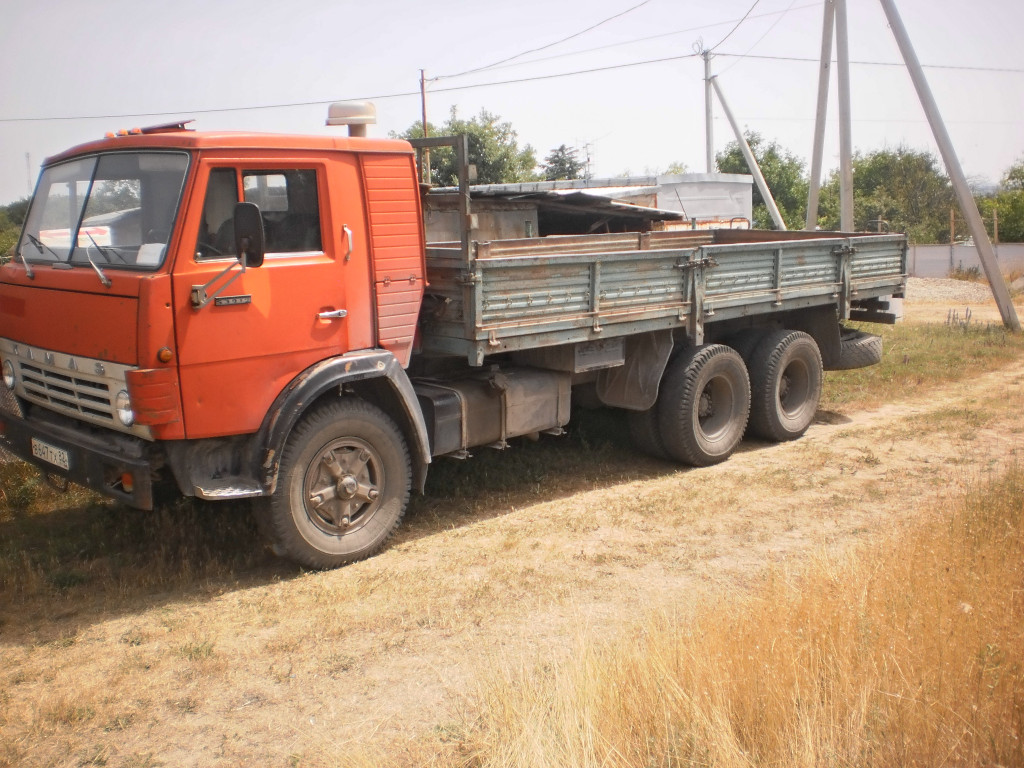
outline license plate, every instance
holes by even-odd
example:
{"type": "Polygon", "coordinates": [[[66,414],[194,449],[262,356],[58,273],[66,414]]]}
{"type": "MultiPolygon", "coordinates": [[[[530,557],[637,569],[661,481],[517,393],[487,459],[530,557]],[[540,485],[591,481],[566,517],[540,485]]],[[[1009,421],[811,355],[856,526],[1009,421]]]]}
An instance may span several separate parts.
{"type": "Polygon", "coordinates": [[[67,451],[56,447],[35,438],[31,438],[31,447],[33,456],[61,468],[65,470],[69,470],[69,455],[67,451]]]}

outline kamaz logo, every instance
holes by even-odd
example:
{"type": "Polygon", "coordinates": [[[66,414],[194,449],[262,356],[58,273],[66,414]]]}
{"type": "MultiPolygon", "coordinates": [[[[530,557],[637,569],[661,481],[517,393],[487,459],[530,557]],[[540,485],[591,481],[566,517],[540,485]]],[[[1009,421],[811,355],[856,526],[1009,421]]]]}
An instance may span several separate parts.
{"type": "MultiPolygon", "coordinates": [[[[57,362],[56,353],[42,350],[36,350],[30,347],[26,347],[23,351],[19,344],[13,344],[11,348],[12,352],[15,357],[23,357],[29,361],[38,362],[41,356],[42,362],[46,365],[57,367],[57,362]]],[[[76,372],[80,372],[80,365],[74,357],[68,356],[66,364],[61,363],[68,370],[76,372]]],[[[100,362],[94,362],[93,367],[94,374],[98,376],[105,376],[106,372],[105,365],[100,362]]]]}

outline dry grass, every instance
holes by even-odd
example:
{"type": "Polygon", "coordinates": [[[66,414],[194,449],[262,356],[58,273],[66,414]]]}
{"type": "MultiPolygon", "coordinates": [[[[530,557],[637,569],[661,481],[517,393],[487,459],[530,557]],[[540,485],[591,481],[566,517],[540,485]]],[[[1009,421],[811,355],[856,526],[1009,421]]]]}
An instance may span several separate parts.
{"type": "MultiPolygon", "coordinates": [[[[47,489],[25,464],[0,462],[0,765],[440,765],[469,744],[487,746],[442,706],[463,698],[478,660],[506,645],[546,647],[563,659],[577,604],[600,612],[606,627],[639,615],[637,599],[716,590],[737,572],[747,585],[774,551],[806,545],[808,516],[836,526],[836,537],[868,525],[885,494],[912,493],[895,471],[888,435],[857,433],[854,450],[836,430],[829,441],[811,439],[772,448],[751,441],[723,467],[694,472],[638,456],[622,443],[625,425],[620,413],[575,414],[570,436],[517,445],[503,453],[484,450],[468,462],[438,462],[432,469],[426,496],[416,498],[394,544],[373,560],[328,573],[307,574],[267,553],[244,506],[169,501],[150,514],[128,510],[76,489],[64,496],[47,489]],[[779,532],[790,524],[798,528],[792,541],[779,532]],[[850,476],[864,484],[847,491],[850,476]]],[[[885,330],[889,368],[829,375],[830,408],[845,410],[927,392],[944,381],[999,368],[1020,355],[1022,340],[982,329],[908,329],[885,330]],[[966,344],[982,347],[960,371],[952,362],[966,344]]],[[[956,433],[982,434],[1000,408],[1021,408],[1001,390],[978,407],[953,405],[956,433]]],[[[907,464],[916,484],[948,482],[947,466],[907,464]]],[[[634,638],[639,645],[672,625],[667,620],[634,638]]],[[[937,431],[935,419],[921,417],[920,432],[937,431]]]]}
{"type": "Polygon", "coordinates": [[[1013,334],[1001,326],[989,324],[950,325],[905,323],[892,326],[864,325],[858,327],[883,337],[883,356],[880,364],[867,368],[826,374],[821,407],[827,409],[844,409],[873,407],[900,397],[911,396],[943,383],[962,380],[996,368],[1020,357],[1024,350],[1024,334],[1013,334]]]}
{"type": "Polygon", "coordinates": [[[935,516],[879,546],[854,552],[839,560],[823,559],[798,576],[775,571],[751,596],[730,595],[701,604],[690,616],[661,616],[611,641],[586,636],[568,661],[522,668],[506,665],[487,683],[465,744],[464,766],[577,766],[967,766],[1024,764],[1024,533],[1024,472],[1018,468],[959,503],[952,517],[935,516]]]}

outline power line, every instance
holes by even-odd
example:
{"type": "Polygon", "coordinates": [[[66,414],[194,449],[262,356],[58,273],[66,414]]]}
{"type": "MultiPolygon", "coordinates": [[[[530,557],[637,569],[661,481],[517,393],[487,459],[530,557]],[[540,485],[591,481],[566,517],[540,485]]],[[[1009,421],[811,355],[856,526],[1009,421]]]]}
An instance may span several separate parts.
{"type": "MultiPolygon", "coordinates": [[[[384,94],[309,101],[249,106],[168,111],[94,115],[8,118],[0,118],[0,123],[33,122],[64,120],[118,119],[141,117],[157,117],[187,114],[203,114],[314,106],[329,104],[339,100],[354,101],[374,101],[420,95],[420,91],[409,91],[384,94]]],[[[672,56],[544,75],[539,75],[482,83],[443,87],[432,89],[431,93],[442,93],[560,78],[570,76],[594,73],[694,58],[698,54],[683,54],[672,56]]]]}
{"type": "MultiPolygon", "coordinates": [[[[372,101],[419,96],[419,90],[309,101],[216,108],[169,110],[165,111],[91,115],[0,118],[0,123],[13,123],[80,120],[117,119],[222,113],[303,107],[326,105],[341,100],[368,100],[372,101]]],[[[432,89],[432,93],[442,93],[546,80],[695,58],[700,54],[679,55],[578,70],[457,86],[450,86],[432,89]]],[[[1000,73],[1024,74],[1024,69],[962,66],[954,65],[923,65],[929,69],[940,69],[1000,73]]],[[[742,54],[719,53],[715,56],[764,60],[820,63],[818,58],[793,57],[742,54]]],[[[871,61],[851,61],[851,64],[870,66],[903,67],[902,63],[871,61]]]]}
{"type": "Polygon", "coordinates": [[[643,0],[643,1],[621,12],[600,21],[586,28],[559,40],[520,53],[485,66],[475,68],[451,75],[443,75],[431,79],[435,80],[453,78],[493,68],[529,54],[548,49],[583,35],[617,18],[624,16],[641,7],[648,4],[652,0],[643,0]]]}
{"type": "Polygon", "coordinates": [[[760,0],[754,0],[754,2],[748,10],[747,12],[726,35],[714,46],[709,50],[714,51],[719,47],[735,33],[738,28],[744,23],[753,11],[755,7],[759,4],[760,0]]]}
{"type": "MultiPolygon", "coordinates": [[[[492,65],[489,69],[500,69],[524,66],[621,47],[628,46],[674,36],[696,32],[736,23],[739,19],[729,19],[718,22],[680,29],[632,39],[531,59],[523,62],[501,65],[492,65]]],[[[783,11],[772,11],[749,16],[747,20],[766,18],[774,16],[782,16],[789,12],[821,7],[820,0],[789,8],[783,11]]],[[[456,77],[461,75],[451,75],[446,77],[456,77]]]]}
{"type": "Polygon", "coordinates": [[[767,35],[771,33],[781,20],[792,10],[796,0],[791,0],[790,4],[774,21],[768,28],[758,39],[754,44],[749,47],[745,53],[740,56],[727,67],[717,74],[719,75],[723,74],[737,64],[762,42],[767,35]]]}
{"type": "MultiPolygon", "coordinates": [[[[1019,74],[1024,73],[1024,69],[1018,68],[990,67],[957,65],[926,64],[921,66],[927,69],[936,69],[985,72],[994,73],[1014,73],[1019,74]]],[[[717,53],[716,56],[741,59],[746,58],[775,61],[807,62],[817,64],[821,62],[818,58],[785,56],[722,53],[717,53]]],[[[897,62],[872,61],[860,60],[851,60],[851,64],[866,66],[905,67],[905,63],[897,62]]]]}

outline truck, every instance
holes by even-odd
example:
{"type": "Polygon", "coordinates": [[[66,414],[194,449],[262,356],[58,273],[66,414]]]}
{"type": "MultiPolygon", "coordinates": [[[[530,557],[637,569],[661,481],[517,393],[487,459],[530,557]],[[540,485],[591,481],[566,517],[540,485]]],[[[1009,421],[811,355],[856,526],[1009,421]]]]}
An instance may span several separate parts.
{"type": "Polygon", "coordinates": [[[347,136],[304,136],[191,131],[184,123],[120,132],[46,159],[11,261],[0,268],[0,444],[57,484],[78,483],[140,510],[153,508],[155,487],[210,501],[252,498],[257,518],[277,552],[308,568],[330,568],[367,557],[385,547],[434,460],[566,430],[573,403],[626,410],[631,437],[643,452],[701,468],[726,460],[747,434],[769,441],[796,440],[813,423],[825,371],[876,363],[881,355],[880,337],[849,327],[846,321],[894,322],[887,299],[905,290],[907,240],[898,234],[737,230],[624,232],[479,241],[474,235],[464,136],[405,140],[368,138],[356,119],[347,136]],[[419,182],[417,153],[446,145],[456,153],[461,240],[437,244],[424,242],[423,209],[431,191],[419,182]]]}

